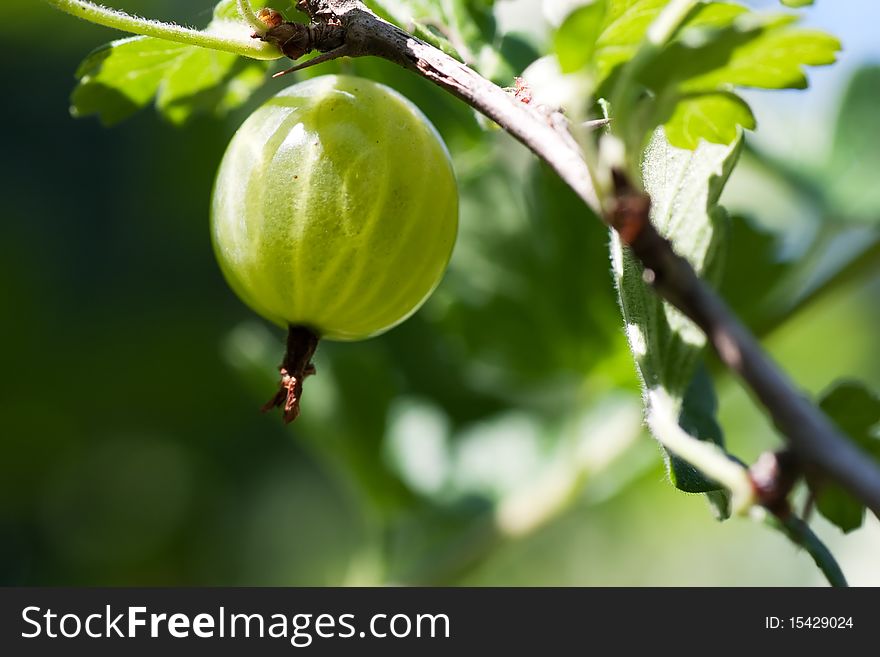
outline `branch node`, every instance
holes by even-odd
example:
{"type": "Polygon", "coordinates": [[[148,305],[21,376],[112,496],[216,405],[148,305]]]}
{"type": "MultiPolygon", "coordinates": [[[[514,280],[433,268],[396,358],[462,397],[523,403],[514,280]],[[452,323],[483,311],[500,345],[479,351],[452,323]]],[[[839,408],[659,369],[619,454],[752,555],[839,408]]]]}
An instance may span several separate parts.
{"type": "Polygon", "coordinates": [[[749,475],[759,503],[775,515],[781,518],[787,516],[790,512],[788,497],[799,478],[801,473],[800,464],[795,454],[789,450],[763,453],[749,470],[749,475]]]}
{"type": "Polygon", "coordinates": [[[636,190],[631,183],[626,175],[619,169],[614,169],[612,173],[615,192],[613,201],[608,216],[609,223],[617,232],[624,243],[632,247],[650,224],[650,217],[651,199],[646,193],[636,190]]]}

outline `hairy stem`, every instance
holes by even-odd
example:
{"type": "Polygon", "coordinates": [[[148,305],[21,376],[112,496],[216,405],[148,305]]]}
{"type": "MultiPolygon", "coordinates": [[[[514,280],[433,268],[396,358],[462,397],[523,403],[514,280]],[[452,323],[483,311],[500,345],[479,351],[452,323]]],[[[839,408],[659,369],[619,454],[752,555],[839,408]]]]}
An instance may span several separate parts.
{"type": "Polygon", "coordinates": [[[254,31],[254,33],[262,35],[266,30],[266,24],[261,21],[253,11],[249,0],[237,0],[237,6],[242,17],[254,31]]]}
{"type": "Polygon", "coordinates": [[[696,439],[681,428],[676,420],[671,401],[662,390],[657,389],[649,391],[650,400],[647,421],[652,433],[663,446],[698,469],[706,476],[731,492],[731,510],[735,513],[744,514],[756,501],[755,491],[748,470],[732,459],[720,448],[714,444],[696,439]]]}
{"type": "Polygon", "coordinates": [[[207,31],[201,31],[175,24],[146,19],[117,10],[105,7],[83,0],[44,0],[51,5],[64,12],[96,24],[135,34],[154,37],[170,41],[222,51],[260,60],[272,60],[282,58],[281,53],[274,46],[250,37],[250,31],[243,25],[231,25],[222,29],[207,31]]]}

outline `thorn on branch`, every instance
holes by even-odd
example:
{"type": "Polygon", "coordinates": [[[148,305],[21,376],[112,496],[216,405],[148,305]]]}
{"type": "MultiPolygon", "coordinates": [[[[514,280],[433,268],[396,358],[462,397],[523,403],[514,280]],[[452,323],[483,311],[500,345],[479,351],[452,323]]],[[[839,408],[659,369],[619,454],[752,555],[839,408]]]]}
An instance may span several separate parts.
{"type": "Polygon", "coordinates": [[[346,56],[350,53],[350,49],[347,44],[333,50],[322,54],[312,59],[289,68],[280,72],[274,74],[272,78],[278,78],[325,62],[330,61],[346,56]]]}
{"type": "Polygon", "coordinates": [[[585,128],[593,130],[603,127],[607,126],[611,123],[612,119],[610,118],[604,118],[591,120],[586,121],[581,124],[585,128]]]}

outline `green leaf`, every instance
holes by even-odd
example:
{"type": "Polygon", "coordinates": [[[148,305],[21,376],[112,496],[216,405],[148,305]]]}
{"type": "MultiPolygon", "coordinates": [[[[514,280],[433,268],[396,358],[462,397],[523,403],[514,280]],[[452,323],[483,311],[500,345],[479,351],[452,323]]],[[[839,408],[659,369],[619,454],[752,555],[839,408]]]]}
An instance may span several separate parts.
{"type": "Polygon", "coordinates": [[[567,17],[556,33],[554,40],[554,45],[561,69],[565,73],[576,71],[586,66],[592,59],[596,46],[597,40],[602,30],[607,9],[607,0],[596,0],[578,8],[567,17]]]}
{"type": "MultiPolygon", "coordinates": [[[[105,125],[113,125],[125,119],[154,100],[159,113],[175,124],[181,124],[197,113],[225,113],[242,104],[264,81],[266,64],[240,58],[233,54],[147,37],[135,37],[115,41],[96,50],[83,61],[76,74],[79,82],[71,97],[71,113],[77,118],[96,114],[105,125]]],[[[232,16],[238,17],[233,0],[223,0],[215,10],[215,17],[208,29],[222,29],[232,16]]]]}
{"type": "Polygon", "coordinates": [[[718,144],[732,144],[740,128],[753,129],[756,123],[747,103],[733,93],[736,88],[804,88],[807,84],[804,67],[832,64],[840,47],[838,40],[822,32],[793,26],[796,15],[756,13],[737,3],[709,2],[697,4],[668,43],[642,48],[648,29],[668,3],[661,0],[607,0],[607,9],[600,19],[598,9],[575,11],[562,25],[556,38],[556,55],[566,72],[584,68],[593,74],[597,97],[607,97],[621,107],[614,107],[615,130],[632,150],[641,149],[645,138],[658,125],[666,125],[668,138],[676,146],[694,149],[701,139],[718,144]]]}
{"type": "Polygon", "coordinates": [[[824,65],[833,63],[840,45],[836,39],[818,31],[791,27],[794,17],[745,15],[712,11],[709,5],[701,20],[699,14],[681,33],[679,39],[667,46],[641,73],[640,80],[656,97],[656,121],[665,122],[668,137],[675,146],[693,149],[701,139],[720,144],[732,143],[739,128],[753,129],[756,122],[748,104],[731,91],[736,87],[804,89],[808,84],[803,68],[808,65],[824,65]],[[718,25],[733,18],[729,26],[718,29],[718,25]]]}
{"type": "Polygon", "coordinates": [[[815,503],[816,507],[821,514],[846,534],[862,526],[864,520],[865,508],[863,504],[839,486],[833,485],[819,487],[815,503]]]}
{"type": "MultiPolygon", "coordinates": [[[[213,16],[214,20],[240,21],[241,17],[239,12],[237,0],[220,0],[215,7],[213,11],[213,16]]],[[[273,3],[268,0],[249,0],[250,7],[256,11],[268,5],[276,5],[284,7],[284,4],[273,3]]]]}
{"type": "MultiPolygon", "coordinates": [[[[705,344],[705,336],[690,320],[655,294],[644,281],[642,266],[614,233],[611,244],[613,269],[628,340],[642,382],[649,415],[654,397],[670,399],[681,428],[696,438],[722,444],[721,432],[714,421],[715,401],[710,380],[704,371],[697,370],[697,365],[705,344]]],[[[666,139],[662,129],[658,129],[646,152],[643,164],[643,176],[646,188],[652,199],[651,219],[659,232],[672,241],[676,252],[688,258],[698,273],[709,280],[716,278],[720,268],[719,250],[726,230],[726,213],[717,204],[724,185],[739,155],[741,139],[725,146],[701,142],[694,151],[675,148],[666,139]]],[[[716,490],[718,486],[676,459],[670,459],[670,479],[680,488],[691,492],[716,490]]]]}
{"type": "MultiPolygon", "coordinates": [[[[656,58],[655,65],[649,68],[663,73],[659,81],[666,84],[677,81],[688,91],[709,91],[723,89],[730,85],[768,88],[802,88],[806,83],[802,67],[832,64],[840,47],[838,40],[820,31],[791,27],[796,16],[755,13],[738,4],[723,2],[706,2],[696,7],[673,40],[656,58]]],[[[604,0],[575,10],[563,23],[557,34],[557,54],[562,62],[573,65],[577,60],[595,69],[597,85],[601,85],[619,65],[632,59],[652,23],[669,2],[666,0],[604,0]],[[580,52],[575,52],[576,37],[581,37],[580,52]]],[[[661,91],[664,85],[649,79],[645,83],[656,91],[661,91]]]]}
{"type": "Polygon", "coordinates": [[[781,4],[788,7],[794,8],[798,8],[812,5],[814,2],[814,0],[780,0],[781,4]]]}
{"type": "Polygon", "coordinates": [[[729,519],[731,512],[731,501],[729,492],[724,489],[712,491],[706,491],[706,497],[714,517],[719,521],[723,521],[729,519]]]}
{"type": "MultiPolygon", "coordinates": [[[[748,36],[738,46],[731,48],[725,64],[706,73],[683,81],[680,86],[687,91],[702,91],[728,88],[732,86],[774,89],[788,88],[803,89],[809,85],[803,67],[830,65],[836,61],[836,53],[842,48],[839,40],[821,31],[790,26],[788,20],[778,20],[758,29],[750,29],[747,21],[744,28],[737,27],[732,30],[733,38],[748,36]]],[[[700,58],[713,56],[713,49],[726,55],[724,44],[719,41],[703,48],[691,49],[685,56],[700,58]]]]}
{"type": "MultiPolygon", "coordinates": [[[[605,0],[606,9],[594,43],[589,42],[591,31],[582,31],[583,40],[582,47],[594,53],[593,62],[587,60],[597,76],[596,85],[601,85],[618,66],[632,59],[644,38],[648,28],[666,6],[669,0],[605,0]]],[[[749,10],[739,5],[723,2],[710,2],[698,6],[692,13],[687,22],[687,27],[727,27],[739,16],[749,10]]],[[[565,25],[570,21],[579,22],[577,9],[559,29],[567,31],[576,25],[565,25]]]]}
{"type": "Polygon", "coordinates": [[[880,440],[877,435],[878,423],[880,423],[880,397],[861,383],[856,381],[843,381],[837,383],[831,390],[823,395],[820,405],[824,412],[830,416],[842,431],[852,438],[857,445],[875,459],[880,460],[880,440]]]}
{"type": "Polygon", "coordinates": [[[611,0],[608,5],[602,30],[595,44],[595,55],[593,65],[597,75],[597,86],[619,65],[631,59],[643,39],[648,28],[663,8],[668,4],[668,0],[611,0]]]}
{"type": "Polygon", "coordinates": [[[673,146],[692,150],[696,148],[702,139],[715,144],[729,144],[735,141],[739,132],[739,128],[754,129],[757,124],[748,104],[735,94],[728,92],[719,92],[682,97],[675,103],[673,114],[665,123],[665,129],[668,140],[673,146]]]}
{"type": "Polygon", "coordinates": [[[880,225],[880,187],[877,183],[877,173],[880,169],[880,132],[877,128],[877,109],[880,105],[880,66],[871,66],[860,70],[854,75],[842,100],[837,120],[831,155],[822,171],[822,178],[828,199],[828,206],[842,217],[850,220],[880,225]]]}
{"type": "MultiPolygon", "coordinates": [[[[723,447],[724,443],[723,433],[716,420],[717,400],[712,381],[705,367],[700,363],[683,397],[681,411],[678,422],[680,427],[693,436],[703,441],[707,441],[723,447]]],[[[703,493],[720,490],[718,484],[708,479],[692,465],[670,453],[669,458],[669,474],[671,482],[680,490],[692,493],[703,493]]]]}
{"type": "Polygon", "coordinates": [[[749,13],[748,8],[739,4],[724,2],[711,2],[701,4],[694,10],[684,26],[684,30],[691,30],[691,35],[684,32],[680,33],[680,38],[691,38],[697,28],[707,28],[722,29],[731,25],[740,17],[749,13]]]}
{"type": "MultiPolygon", "coordinates": [[[[874,460],[880,461],[880,439],[877,434],[880,427],[880,397],[858,382],[852,381],[843,381],[835,384],[820,400],[820,407],[855,444],[874,460]]],[[[807,479],[816,501],[816,506],[820,513],[846,533],[861,527],[863,522],[865,509],[864,505],[836,484],[825,481],[814,475],[807,479]]]]}
{"type": "Polygon", "coordinates": [[[778,235],[761,229],[756,223],[742,216],[732,216],[730,224],[730,230],[725,241],[725,265],[720,290],[721,295],[739,318],[752,329],[761,327],[762,323],[775,314],[776,309],[768,306],[768,301],[785,274],[790,271],[792,263],[780,257],[780,240],[778,235]]]}

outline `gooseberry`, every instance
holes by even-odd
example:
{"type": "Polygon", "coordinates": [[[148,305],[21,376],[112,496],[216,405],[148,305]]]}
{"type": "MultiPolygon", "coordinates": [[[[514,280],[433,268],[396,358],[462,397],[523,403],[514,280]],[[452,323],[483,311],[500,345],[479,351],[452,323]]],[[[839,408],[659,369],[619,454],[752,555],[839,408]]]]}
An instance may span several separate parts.
{"type": "MultiPolygon", "coordinates": [[[[457,233],[458,211],[457,188],[449,155],[438,133],[413,103],[386,86],[358,77],[327,75],[296,84],[280,92],[249,116],[233,137],[220,166],[212,201],[212,236],[216,257],[227,282],[240,298],[258,314],[300,336],[292,346],[289,338],[286,365],[299,368],[298,385],[311,367],[308,361],[314,348],[304,336],[334,340],[359,340],[385,332],[414,313],[438,285],[449,261],[457,233]],[[291,357],[290,350],[309,353],[304,364],[302,353],[291,357]]],[[[281,380],[288,393],[283,405],[291,404],[292,387],[281,380]]]]}

